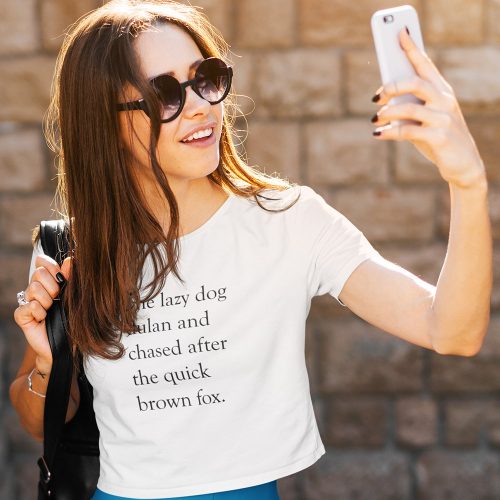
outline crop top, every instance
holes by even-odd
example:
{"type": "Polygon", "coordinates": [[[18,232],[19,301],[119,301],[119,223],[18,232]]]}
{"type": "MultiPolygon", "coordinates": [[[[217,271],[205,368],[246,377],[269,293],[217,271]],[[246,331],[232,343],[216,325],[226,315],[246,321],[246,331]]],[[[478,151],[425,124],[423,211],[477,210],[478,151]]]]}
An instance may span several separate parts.
{"type": "MultiPolygon", "coordinates": [[[[264,194],[275,197],[276,201],[260,200],[269,209],[284,208],[300,194],[299,200],[290,208],[281,212],[263,210],[255,201],[232,194],[206,223],[180,238],[179,270],[185,285],[170,274],[160,294],[148,302],[143,302],[136,320],[136,333],[121,336],[127,354],[115,361],[92,356],[84,359],[84,370],[94,390],[94,409],[99,430],[100,464],[99,489],[114,495],[142,498],[196,495],[254,486],[298,472],[315,463],[325,452],[314,415],[305,360],[305,326],[313,296],[328,294],[337,299],[347,279],[361,262],[380,257],[361,231],[310,187],[297,185],[285,191],[267,190],[264,194]]],[[[147,260],[143,272],[143,283],[147,285],[152,276],[152,264],[147,260]]],[[[30,274],[34,271],[34,259],[41,250],[38,245],[34,250],[30,274]]]]}

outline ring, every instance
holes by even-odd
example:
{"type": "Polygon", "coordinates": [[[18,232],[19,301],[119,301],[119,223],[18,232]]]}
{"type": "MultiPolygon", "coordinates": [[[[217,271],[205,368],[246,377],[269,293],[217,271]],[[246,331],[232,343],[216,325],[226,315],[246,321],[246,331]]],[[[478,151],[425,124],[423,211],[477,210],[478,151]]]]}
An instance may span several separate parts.
{"type": "Polygon", "coordinates": [[[29,302],[27,299],[26,301],[25,292],[24,290],[17,293],[17,301],[20,307],[21,306],[29,304],[29,302]]]}

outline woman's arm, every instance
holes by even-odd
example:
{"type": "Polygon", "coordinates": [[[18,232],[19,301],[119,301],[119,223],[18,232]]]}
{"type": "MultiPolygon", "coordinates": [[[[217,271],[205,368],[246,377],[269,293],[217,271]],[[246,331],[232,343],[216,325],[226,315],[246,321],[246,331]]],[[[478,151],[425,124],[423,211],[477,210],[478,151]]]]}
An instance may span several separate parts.
{"type": "MultiPolygon", "coordinates": [[[[33,271],[30,270],[30,282],[25,291],[26,304],[21,304],[14,310],[14,320],[22,331],[27,342],[24,357],[15,379],[10,385],[9,394],[12,405],[18,414],[22,425],[30,434],[38,440],[43,440],[43,422],[45,403],[44,395],[48,386],[50,373],[52,368],[52,353],[47,334],[45,319],[54,299],[58,296],[63,282],[70,276],[71,258],[66,258],[61,266],[52,258],[43,254],[38,254],[34,261],[33,271]],[[43,396],[38,395],[28,390],[28,376],[35,367],[46,376],[38,375],[35,371],[32,376],[33,389],[43,396]]],[[[66,422],[73,418],[79,405],[79,389],[76,377],[73,374],[71,389],[71,397],[68,403],[66,422]]]]}
{"type": "Polygon", "coordinates": [[[448,249],[436,288],[405,270],[385,260],[364,262],[355,270],[347,281],[339,297],[350,309],[365,320],[386,331],[418,345],[432,349],[442,354],[473,355],[479,351],[488,327],[493,276],[492,265],[492,240],[488,206],[488,192],[485,169],[452,90],[429,58],[415,46],[404,30],[400,37],[401,45],[419,75],[414,80],[387,85],[376,94],[374,101],[382,106],[374,122],[385,125],[395,120],[410,119],[421,123],[379,127],[375,134],[378,140],[408,140],[438,167],[440,174],[449,184],[451,200],[451,215],[448,249]],[[423,104],[387,105],[391,97],[411,92],[422,100],[423,104]]]}
{"type": "Polygon", "coordinates": [[[492,239],[487,204],[487,189],[483,186],[466,190],[451,188],[451,218],[448,250],[436,287],[426,282],[404,269],[386,260],[366,260],[353,272],[346,282],[339,297],[355,314],[381,329],[415,344],[434,350],[442,354],[473,355],[479,351],[488,327],[492,284],[492,239]]]}
{"type": "MultiPolygon", "coordinates": [[[[19,417],[21,424],[30,435],[38,441],[43,441],[43,423],[45,402],[44,398],[28,390],[28,375],[35,367],[41,372],[45,374],[45,378],[34,372],[32,378],[33,389],[41,394],[45,394],[47,389],[51,368],[51,366],[41,363],[36,353],[31,346],[27,344],[23,360],[14,380],[10,385],[9,391],[9,395],[11,402],[19,417]]],[[[73,375],[67,412],[65,422],[71,421],[78,409],[80,400],[80,394],[75,372],[73,375]]]]}

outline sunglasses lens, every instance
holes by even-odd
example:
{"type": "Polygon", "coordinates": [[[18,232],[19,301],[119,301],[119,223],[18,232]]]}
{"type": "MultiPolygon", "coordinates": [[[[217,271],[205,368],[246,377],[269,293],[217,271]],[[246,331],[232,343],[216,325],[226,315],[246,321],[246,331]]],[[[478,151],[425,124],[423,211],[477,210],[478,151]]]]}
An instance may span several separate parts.
{"type": "Polygon", "coordinates": [[[225,95],[230,85],[230,75],[227,65],[221,60],[217,58],[211,58],[202,62],[199,66],[196,73],[197,79],[197,88],[202,97],[211,103],[215,103],[221,100],[225,95]]]}
{"type": "Polygon", "coordinates": [[[178,81],[173,77],[169,75],[161,75],[153,80],[152,84],[157,94],[162,106],[163,111],[162,114],[162,119],[167,119],[174,115],[178,110],[180,106],[182,98],[181,95],[181,88],[178,81]]]}

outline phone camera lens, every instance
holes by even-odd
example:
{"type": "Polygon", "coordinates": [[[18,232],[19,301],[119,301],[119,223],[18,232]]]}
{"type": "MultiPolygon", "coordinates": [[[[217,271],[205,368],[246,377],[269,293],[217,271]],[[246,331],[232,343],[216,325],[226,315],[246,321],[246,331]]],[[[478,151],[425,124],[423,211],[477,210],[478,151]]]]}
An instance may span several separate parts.
{"type": "Polygon", "coordinates": [[[394,19],[393,15],[387,15],[383,17],[384,24],[385,23],[391,23],[395,20],[394,19]]]}

